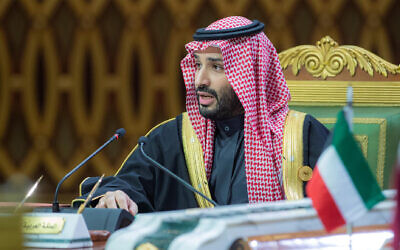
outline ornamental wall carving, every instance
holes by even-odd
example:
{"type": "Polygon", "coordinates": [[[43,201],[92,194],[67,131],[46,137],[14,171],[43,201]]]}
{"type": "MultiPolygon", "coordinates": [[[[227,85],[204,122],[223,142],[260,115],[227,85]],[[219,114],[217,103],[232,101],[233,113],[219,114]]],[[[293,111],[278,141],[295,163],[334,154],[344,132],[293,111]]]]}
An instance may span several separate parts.
{"type": "MultiPolygon", "coordinates": [[[[392,0],[355,0],[351,1],[339,0],[320,1],[316,0],[257,0],[192,0],[188,1],[164,0],[94,0],[90,1],[74,0],[1,0],[0,5],[0,192],[4,192],[7,183],[18,182],[18,175],[24,175],[32,182],[43,173],[44,177],[41,186],[41,193],[52,193],[56,184],[63,175],[109,138],[117,128],[124,127],[127,131],[125,138],[106,149],[62,186],[63,193],[76,193],[78,184],[84,177],[105,174],[113,174],[136,143],[138,137],[144,134],[154,125],[184,111],[184,88],[178,61],[185,55],[184,44],[189,41],[196,28],[202,27],[223,16],[241,15],[264,22],[266,34],[280,51],[301,44],[314,44],[327,34],[340,44],[353,44],[375,53],[389,62],[400,63],[400,33],[397,28],[400,18],[400,2],[392,0]]],[[[343,63],[336,63],[336,57],[332,57],[332,67],[322,70],[317,66],[320,62],[309,56],[297,64],[304,64],[315,74],[323,78],[344,67],[351,71],[356,67],[350,57],[357,55],[349,49],[340,53],[343,63]]],[[[321,43],[320,49],[327,45],[334,49],[334,44],[321,43]]],[[[383,67],[386,71],[397,70],[383,67]]]]}

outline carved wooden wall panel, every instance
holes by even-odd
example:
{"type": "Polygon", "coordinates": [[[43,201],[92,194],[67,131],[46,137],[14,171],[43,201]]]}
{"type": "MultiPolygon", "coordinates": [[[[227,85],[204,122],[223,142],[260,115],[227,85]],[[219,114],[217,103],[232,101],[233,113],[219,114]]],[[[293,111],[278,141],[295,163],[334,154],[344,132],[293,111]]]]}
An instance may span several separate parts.
{"type": "Polygon", "coordinates": [[[341,44],[358,45],[379,55],[390,62],[400,64],[400,33],[397,28],[400,21],[400,2],[392,0],[333,0],[329,1],[311,0],[155,0],[87,0],[0,0],[0,192],[6,192],[15,175],[22,174],[32,181],[44,174],[42,191],[51,192],[62,176],[99,146],[119,127],[123,127],[128,131],[126,137],[97,156],[83,169],[66,182],[62,188],[63,192],[76,192],[78,184],[84,176],[107,174],[113,174],[136,143],[137,138],[158,122],[176,115],[184,110],[184,89],[179,66],[180,59],[185,55],[184,44],[189,41],[196,28],[202,27],[219,18],[231,15],[241,15],[262,21],[266,24],[265,32],[280,51],[299,44],[313,44],[324,35],[329,35],[341,44]]]}

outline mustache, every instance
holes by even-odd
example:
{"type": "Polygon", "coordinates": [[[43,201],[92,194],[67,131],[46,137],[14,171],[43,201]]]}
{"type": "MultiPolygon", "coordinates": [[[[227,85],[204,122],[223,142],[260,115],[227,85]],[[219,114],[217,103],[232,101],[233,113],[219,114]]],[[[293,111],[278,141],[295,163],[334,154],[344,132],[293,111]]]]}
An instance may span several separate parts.
{"type": "Polygon", "coordinates": [[[198,98],[198,92],[204,92],[208,93],[212,95],[216,98],[218,99],[218,96],[215,90],[209,88],[205,86],[201,86],[197,87],[195,91],[198,98]]]}

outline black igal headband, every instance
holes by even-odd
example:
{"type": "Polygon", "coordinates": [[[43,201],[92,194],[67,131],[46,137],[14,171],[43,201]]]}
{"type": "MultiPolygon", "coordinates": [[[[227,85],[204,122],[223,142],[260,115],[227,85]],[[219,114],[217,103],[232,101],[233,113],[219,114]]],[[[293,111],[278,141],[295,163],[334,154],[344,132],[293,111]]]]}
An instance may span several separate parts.
{"type": "Polygon", "coordinates": [[[224,40],[239,37],[249,36],[261,32],[264,28],[264,24],[260,22],[257,20],[252,20],[254,21],[250,24],[243,26],[228,29],[216,30],[207,30],[204,28],[197,29],[196,33],[193,36],[194,40],[198,41],[211,40],[224,40]]]}

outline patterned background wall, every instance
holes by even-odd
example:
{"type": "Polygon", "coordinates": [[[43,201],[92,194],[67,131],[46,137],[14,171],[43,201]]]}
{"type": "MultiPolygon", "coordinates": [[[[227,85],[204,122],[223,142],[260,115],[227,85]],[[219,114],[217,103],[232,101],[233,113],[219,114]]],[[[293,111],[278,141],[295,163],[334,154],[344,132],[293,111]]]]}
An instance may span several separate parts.
{"type": "MultiPolygon", "coordinates": [[[[189,41],[196,28],[203,27],[221,17],[232,15],[242,15],[252,19],[258,19],[266,24],[265,32],[280,51],[299,44],[313,44],[324,35],[329,35],[340,44],[351,44],[363,47],[396,64],[400,64],[400,1],[388,0],[191,0],[40,0],[0,0],[0,193],[8,192],[13,188],[23,190],[43,173],[44,179],[39,189],[42,194],[51,194],[62,176],[109,138],[117,128],[124,127],[127,131],[125,138],[106,149],[62,186],[64,203],[77,192],[77,184],[86,176],[113,174],[136,143],[137,138],[158,122],[176,115],[184,110],[184,89],[178,62],[185,55],[184,44],[189,41]]],[[[44,201],[50,201],[49,195],[45,196],[44,201]]]]}

